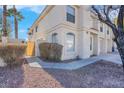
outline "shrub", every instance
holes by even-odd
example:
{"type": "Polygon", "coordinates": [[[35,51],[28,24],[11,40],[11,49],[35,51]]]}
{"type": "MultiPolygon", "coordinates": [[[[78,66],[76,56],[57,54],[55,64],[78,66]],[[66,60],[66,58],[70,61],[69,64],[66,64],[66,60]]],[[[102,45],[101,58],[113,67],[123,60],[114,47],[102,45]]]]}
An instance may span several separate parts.
{"type": "Polygon", "coordinates": [[[39,44],[40,53],[41,57],[45,60],[54,61],[60,61],[61,60],[62,50],[63,46],[59,44],[55,43],[43,43],[39,44]]]}
{"type": "Polygon", "coordinates": [[[8,66],[12,66],[21,64],[21,62],[20,61],[25,52],[26,48],[26,46],[24,45],[7,45],[9,46],[1,47],[0,48],[0,56],[4,61],[7,65],[8,66]]]}

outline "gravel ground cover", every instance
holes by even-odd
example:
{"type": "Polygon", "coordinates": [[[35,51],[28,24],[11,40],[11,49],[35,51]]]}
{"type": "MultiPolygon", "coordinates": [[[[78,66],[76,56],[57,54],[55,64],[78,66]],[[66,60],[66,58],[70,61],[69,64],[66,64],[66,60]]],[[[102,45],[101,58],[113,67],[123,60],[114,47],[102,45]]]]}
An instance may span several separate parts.
{"type": "Polygon", "coordinates": [[[118,65],[110,62],[100,61],[86,66],[79,69],[70,71],[70,70],[51,69],[44,69],[28,67],[30,66],[27,64],[23,64],[23,65],[12,69],[5,67],[7,68],[0,68],[0,87],[5,87],[9,88],[20,87],[33,88],[31,87],[44,88],[53,88],[57,87],[58,88],[62,87],[71,88],[71,87],[78,88],[78,87],[85,88],[99,88],[104,87],[102,88],[120,87],[124,87],[124,73],[121,65],[118,65]]]}

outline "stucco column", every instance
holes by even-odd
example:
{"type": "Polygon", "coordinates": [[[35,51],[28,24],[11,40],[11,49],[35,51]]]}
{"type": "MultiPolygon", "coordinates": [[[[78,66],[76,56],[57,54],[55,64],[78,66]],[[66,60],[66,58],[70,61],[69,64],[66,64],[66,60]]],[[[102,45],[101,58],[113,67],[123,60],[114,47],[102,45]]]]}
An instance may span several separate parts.
{"type": "Polygon", "coordinates": [[[98,36],[98,34],[95,39],[96,41],[96,53],[94,54],[99,55],[100,53],[100,40],[98,36]]]}
{"type": "Polygon", "coordinates": [[[90,57],[90,32],[86,31],[80,31],[79,34],[79,42],[81,43],[78,43],[78,49],[79,57],[83,59],[86,58],[90,57]]]}
{"type": "Polygon", "coordinates": [[[94,43],[93,41],[94,49],[94,55],[99,55],[100,53],[100,44],[98,35],[95,35],[94,38],[94,43]]]}
{"type": "Polygon", "coordinates": [[[104,49],[103,53],[107,53],[107,39],[105,39],[104,42],[104,49]]]}
{"type": "Polygon", "coordinates": [[[61,60],[65,60],[66,58],[66,37],[65,30],[61,28],[59,34],[58,38],[59,36],[58,40],[59,38],[59,45],[60,43],[63,47],[62,52],[61,60]]]}

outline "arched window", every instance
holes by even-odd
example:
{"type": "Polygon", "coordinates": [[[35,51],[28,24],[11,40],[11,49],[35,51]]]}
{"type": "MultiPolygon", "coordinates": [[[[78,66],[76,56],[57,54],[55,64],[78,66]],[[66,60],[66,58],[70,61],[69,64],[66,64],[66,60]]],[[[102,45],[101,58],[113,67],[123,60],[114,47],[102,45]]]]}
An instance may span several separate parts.
{"type": "Polygon", "coordinates": [[[75,35],[72,33],[68,33],[66,34],[67,40],[66,41],[67,47],[67,51],[74,51],[75,49],[75,35]]]}
{"type": "Polygon", "coordinates": [[[57,33],[53,33],[52,36],[52,43],[58,43],[58,34],[57,33]]]}

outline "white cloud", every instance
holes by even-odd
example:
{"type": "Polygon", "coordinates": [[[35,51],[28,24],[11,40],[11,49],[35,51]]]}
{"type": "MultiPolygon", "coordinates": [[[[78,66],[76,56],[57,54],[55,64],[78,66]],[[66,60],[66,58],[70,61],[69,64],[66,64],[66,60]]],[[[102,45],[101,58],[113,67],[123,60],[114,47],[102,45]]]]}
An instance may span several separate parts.
{"type": "Polygon", "coordinates": [[[23,33],[27,31],[24,29],[19,30],[20,33],[23,33]]]}
{"type": "Polygon", "coordinates": [[[37,6],[32,6],[30,9],[34,12],[40,14],[38,13],[42,13],[40,12],[45,8],[43,6],[39,6],[35,7],[37,6]]]}
{"type": "Polygon", "coordinates": [[[37,5],[31,6],[30,5],[24,6],[19,5],[15,7],[19,10],[25,9],[29,9],[29,10],[34,12],[38,14],[41,13],[41,12],[44,8],[46,6],[41,5],[35,6],[37,5]]]}

